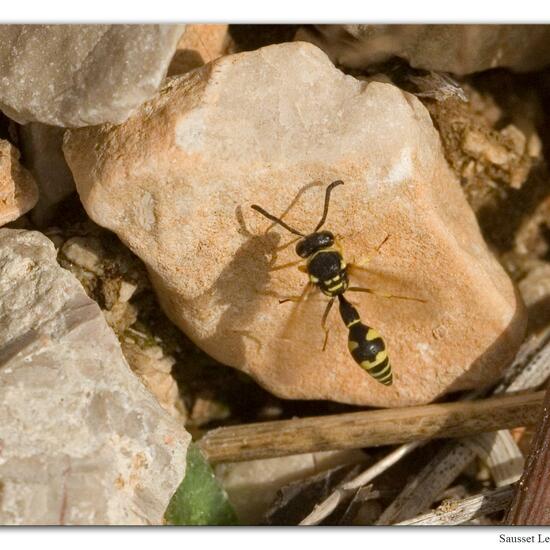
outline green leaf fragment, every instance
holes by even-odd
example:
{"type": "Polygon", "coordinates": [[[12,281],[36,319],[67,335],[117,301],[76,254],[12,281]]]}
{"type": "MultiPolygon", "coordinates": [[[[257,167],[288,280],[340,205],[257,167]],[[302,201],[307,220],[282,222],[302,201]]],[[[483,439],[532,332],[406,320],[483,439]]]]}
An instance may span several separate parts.
{"type": "Polygon", "coordinates": [[[237,525],[238,521],[235,513],[228,500],[226,493],[218,483],[208,462],[202,455],[197,446],[191,443],[187,453],[187,461],[185,477],[174,494],[165,513],[165,519],[168,524],[175,525],[237,525]]]}

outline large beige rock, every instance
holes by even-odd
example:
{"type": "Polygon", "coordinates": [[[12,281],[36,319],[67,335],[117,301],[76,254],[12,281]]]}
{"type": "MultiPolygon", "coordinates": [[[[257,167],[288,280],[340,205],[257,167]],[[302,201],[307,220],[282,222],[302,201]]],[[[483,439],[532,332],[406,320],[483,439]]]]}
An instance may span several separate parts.
{"type": "Polygon", "coordinates": [[[19,159],[20,155],[18,150],[9,142],[5,140],[0,140],[0,226],[10,222],[16,219],[31,209],[36,203],[38,199],[38,189],[32,175],[20,164],[19,159]]]}
{"type": "Polygon", "coordinates": [[[550,27],[546,25],[428,25],[382,25],[349,24],[345,25],[316,25],[313,31],[308,28],[301,28],[296,35],[296,40],[307,40],[321,47],[335,63],[354,69],[363,69],[370,65],[387,61],[394,57],[403,58],[416,68],[448,72],[463,75],[498,67],[505,67],[521,72],[541,69],[550,62],[550,27]]]}
{"type": "Polygon", "coordinates": [[[185,28],[181,25],[0,25],[0,109],[16,121],[22,123],[34,121],[57,126],[76,127],[111,122],[118,123],[124,121],[134,109],[154,94],[164,77],[180,36],[185,28]]]}
{"type": "Polygon", "coordinates": [[[146,263],[162,304],[169,316],[205,351],[221,361],[249,373],[273,393],[287,398],[326,399],[367,405],[388,406],[427,402],[447,392],[490,384],[511,359],[523,337],[526,314],[510,280],[488,250],[459,185],[444,160],[439,138],[428,113],[419,101],[390,84],[363,82],[339,72],[319,49],[306,43],[289,43],[227,57],[170,82],[126,124],[69,131],[63,147],[85,208],[94,221],[114,231],[146,263]],[[346,330],[335,310],[329,319],[330,339],[324,354],[321,318],[327,299],[317,292],[302,304],[278,303],[279,298],[301,294],[308,277],[294,268],[273,271],[273,267],[296,260],[291,235],[249,208],[256,202],[305,232],[312,229],[321,215],[325,185],[338,178],[346,183],[334,190],[326,227],[341,235],[347,260],[362,258],[391,235],[372,263],[369,277],[352,277],[353,283],[428,300],[424,303],[389,299],[357,293],[350,296],[366,321],[385,335],[394,368],[394,385],[383,387],[356,365],[348,353],[346,330]]]}
{"type": "Polygon", "coordinates": [[[0,404],[0,480],[2,489],[0,503],[0,524],[160,524],[169,500],[184,476],[186,450],[190,437],[176,420],[166,413],[128,367],[115,335],[106,323],[97,304],[87,297],[77,279],[57,264],[55,250],[50,240],[36,232],[2,229],[0,233],[0,404]]]}

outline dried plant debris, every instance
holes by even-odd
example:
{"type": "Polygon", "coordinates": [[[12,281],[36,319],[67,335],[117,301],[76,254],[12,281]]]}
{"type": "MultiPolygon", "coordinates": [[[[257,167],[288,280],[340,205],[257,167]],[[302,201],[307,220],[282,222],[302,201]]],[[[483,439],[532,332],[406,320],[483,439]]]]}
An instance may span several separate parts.
{"type": "Polygon", "coordinates": [[[468,102],[468,97],[462,88],[460,84],[449,75],[441,72],[431,71],[426,75],[416,75],[412,74],[407,77],[420,91],[415,92],[416,97],[423,97],[433,99],[439,102],[445,101],[449,99],[457,99],[464,102],[468,102]]]}
{"type": "MultiPolygon", "coordinates": [[[[337,485],[352,479],[361,470],[359,465],[353,466],[341,466],[302,480],[294,482],[282,488],[278,492],[275,500],[268,511],[264,523],[268,525],[297,525],[302,519],[304,509],[311,508],[318,502],[326,498],[337,485]]],[[[331,517],[324,520],[323,524],[334,525],[340,522],[335,518],[331,517]]]]}
{"type": "MultiPolygon", "coordinates": [[[[275,504],[278,491],[296,482],[299,483],[312,477],[337,468],[364,463],[367,458],[363,452],[358,450],[309,453],[249,461],[217,464],[214,469],[217,478],[227,492],[230,500],[242,524],[254,525],[266,520],[266,515],[269,509],[278,509],[287,506],[283,503],[275,504]]],[[[302,491],[293,489],[290,493],[295,494],[299,501],[302,497],[297,494],[302,491]]],[[[309,494],[306,490],[305,495],[309,494]]]]}
{"type": "Polygon", "coordinates": [[[380,514],[382,510],[381,499],[383,498],[387,499],[395,495],[393,492],[376,490],[369,484],[359,489],[355,494],[345,509],[339,521],[339,525],[373,525],[376,519],[380,514]]]}
{"type": "MultiPolygon", "coordinates": [[[[497,487],[507,485],[517,480],[522,473],[524,458],[510,433],[506,431],[491,433],[487,433],[444,444],[431,443],[426,451],[421,449],[407,457],[421,442],[403,445],[379,460],[352,480],[336,485],[327,497],[319,501],[308,516],[300,521],[300,525],[314,525],[322,523],[343,505],[348,504],[346,521],[356,524],[389,524],[406,520],[427,509],[433,504],[450,496],[448,486],[458,478],[461,498],[491,487],[493,482],[497,487]],[[409,482],[401,490],[398,497],[388,501],[384,512],[384,499],[377,494],[376,502],[371,499],[363,506],[358,506],[359,492],[364,491],[368,483],[373,482],[377,491],[388,489],[377,478],[393,465],[408,472],[409,482]],[[357,519],[349,519],[352,508],[357,519]],[[419,470],[411,476],[414,469],[419,470]],[[476,462],[476,455],[480,457],[476,462]]],[[[509,373],[494,392],[500,393],[507,389],[513,391],[535,388],[541,385],[549,374],[550,362],[545,360],[549,350],[548,335],[532,337],[522,347],[514,364],[508,369],[509,373]]],[[[394,468],[392,479],[403,478],[395,474],[394,468]]]]}
{"type": "Polygon", "coordinates": [[[411,517],[430,506],[434,499],[434,495],[439,494],[455,480],[467,464],[475,458],[475,453],[466,446],[454,443],[445,444],[431,461],[415,476],[411,478],[399,495],[377,520],[377,525],[390,525],[411,517]]]}
{"type": "Polygon", "coordinates": [[[331,515],[341,504],[347,502],[351,497],[351,501],[345,513],[347,520],[351,520],[352,510],[357,507],[359,503],[367,499],[359,496],[368,486],[368,483],[383,473],[388,469],[399,461],[403,457],[422,445],[422,441],[415,441],[411,443],[404,444],[375,463],[355,477],[345,480],[334,488],[334,490],[315,506],[310,514],[304,519],[300,521],[300,525],[315,525],[323,522],[325,518],[331,515]]]}
{"type": "Polygon", "coordinates": [[[476,211],[487,202],[504,194],[510,189],[520,189],[526,180],[532,167],[541,160],[542,147],[540,138],[535,126],[535,121],[540,119],[541,108],[538,96],[529,88],[520,91],[519,97],[516,88],[492,93],[465,81],[461,87],[462,94],[450,94],[446,96],[429,97],[424,93],[419,95],[430,112],[441,137],[448,162],[461,180],[471,204],[476,211]]]}
{"type": "MultiPolygon", "coordinates": [[[[471,464],[478,451],[491,468],[492,475],[498,485],[516,480],[522,469],[520,453],[512,438],[508,435],[499,432],[493,436],[489,434],[447,443],[435,456],[431,458],[420,473],[410,479],[399,495],[383,513],[378,520],[379,524],[387,525],[408,519],[426,510],[447,487],[471,464]],[[486,441],[492,437],[494,441],[486,441]]],[[[504,382],[495,388],[495,393],[512,392],[535,388],[541,385],[550,375],[550,361],[546,360],[550,351],[550,342],[547,336],[530,338],[522,347],[515,362],[508,369],[508,375],[504,375],[504,382]]]]}
{"type": "Polygon", "coordinates": [[[477,517],[490,514],[504,510],[508,506],[512,496],[512,486],[508,485],[482,494],[472,496],[461,500],[450,499],[442,502],[436,510],[410,520],[400,522],[398,525],[455,525],[464,524],[477,517]]]}
{"type": "Polygon", "coordinates": [[[497,432],[480,434],[464,440],[465,444],[474,450],[475,454],[482,459],[487,468],[486,469],[488,476],[492,476],[495,484],[498,487],[513,483],[519,479],[523,471],[524,465],[524,459],[523,455],[511,433],[507,430],[501,430],[497,432]]]}

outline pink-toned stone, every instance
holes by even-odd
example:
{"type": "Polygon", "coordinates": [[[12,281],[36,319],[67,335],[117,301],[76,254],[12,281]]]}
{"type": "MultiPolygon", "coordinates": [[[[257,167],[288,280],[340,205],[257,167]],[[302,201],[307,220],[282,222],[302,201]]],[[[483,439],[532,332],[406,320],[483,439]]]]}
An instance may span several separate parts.
{"type": "Polygon", "coordinates": [[[287,398],[326,399],[366,405],[389,406],[428,402],[450,391],[483,386],[494,380],[514,355],[525,333],[525,311],[510,280],[486,247],[473,214],[445,160],[438,135],[425,108],[416,98],[387,83],[360,81],[337,70],[321,50],[306,43],[288,43],[226,57],[184,76],[170,80],[157,96],[126,123],[69,131],[63,148],[87,212],[98,223],[114,231],[146,264],[164,310],[198,345],[218,360],[247,372],[272,392],[287,398]],[[330,339],[324,353],[321,319],[327,299],[317,292],[301,304],[279,304],[279,299],[301,293],[308,278],[295,268],[272,270],[295,259],[293,236],[249,208],[255,202],[303,231],[312,230],[321,214],[326,184],[341,178],[346,184],[334,190],[326,227],[339,235],[348,261],[369,255],[389,234],[388,241],[371,263],[369,276],[351,277],[354,284],[425,299],[426,303],[388,299],[357,293],[350,296],[366,321],[385,335],[394,370],[394,386],[383,387],[354,363],[347,350],[347,332],[336,310],[329,319],[330,339]]]}
{"type": "Polygon", "coordinates": [[[0,226],[10,222],[16,219],[31,209],[36,203],[38,199],[38,190],[35,182],[32,176],[19,162],[19,151],[9,142],[5,140],[0,140],[0,226]]]}

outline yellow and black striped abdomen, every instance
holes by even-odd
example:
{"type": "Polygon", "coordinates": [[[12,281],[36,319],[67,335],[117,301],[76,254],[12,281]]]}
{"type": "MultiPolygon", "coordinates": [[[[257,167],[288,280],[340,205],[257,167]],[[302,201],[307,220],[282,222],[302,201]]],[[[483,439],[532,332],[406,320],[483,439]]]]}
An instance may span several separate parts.
{"type": "Polygon", "coordinates": [[[384,340],[376,330],[362,323],[358,311],[344,296],[339,295],[339,306],[341,317],[349,331],[348,342],[348,346],[353,359],[364,369],[379,382],[385,385],[391,385],[393,380],[391,368],[384,340]]]}
{"type": "Polygon", "coordinates": [[[383,339],[376,330],[358,321],[349,328],[348,347],[355,361],[380,383],[387,385],[392,385],[392,373],[385,343],[383,339]]]}

